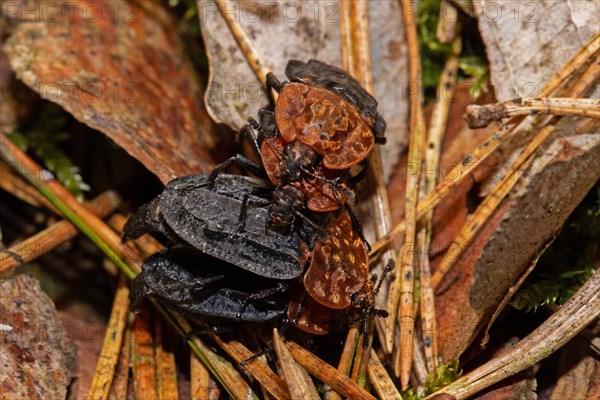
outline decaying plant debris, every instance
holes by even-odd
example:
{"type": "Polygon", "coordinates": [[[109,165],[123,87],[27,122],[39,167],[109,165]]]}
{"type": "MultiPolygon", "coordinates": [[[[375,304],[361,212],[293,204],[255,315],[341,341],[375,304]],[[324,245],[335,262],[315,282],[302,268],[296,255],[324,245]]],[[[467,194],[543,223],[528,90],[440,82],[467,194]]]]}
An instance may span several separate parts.
{"type": "Polygon", "coordinates": [[[600,34],[596,21],[600,6],[597,2],[489,1],[390,1],[382,2],[325,0],[308,2],[219,0],[93,0],[88,2],[4,0],[2,6],[0,181],[0,356],[15,374],[1,376],[2,396],[89,398],[327,398],[332,399],[597,398],[600,394],[600,365],[597,355],[600,279],[600,125],[599,118],[600,34]],[[125,245],[120,239],[126,216],[162,191],[162,186],[175,177],[210,172],[216,164],[239,152],[235,132],[267,102],[264,89],[266,71],[282,77],[287,60],[314,58],[343,68],[379,101],[379,110],[388,123],[387,144],[372,151],[367,179],[358,186],[353,202],[371,246],[370,270],[380,277],[388,260],[397,262],[376,296],[375,307],[387,309],[390,317],[373,321],[367,336],[357,325],[319,339],[283,326],[246,325],[228,332],[194,332],[186,316],[154,299],[138,305],[138,313],[129,312],[130,281],[139,273],[143,259],[163,249],[165,237],[146,235],[125,245]],[[270,343],[274,350],[239,366],[270,343]],[[33,273],[58,307],[41,292],[36,279],[21,272],[33,273]]]}

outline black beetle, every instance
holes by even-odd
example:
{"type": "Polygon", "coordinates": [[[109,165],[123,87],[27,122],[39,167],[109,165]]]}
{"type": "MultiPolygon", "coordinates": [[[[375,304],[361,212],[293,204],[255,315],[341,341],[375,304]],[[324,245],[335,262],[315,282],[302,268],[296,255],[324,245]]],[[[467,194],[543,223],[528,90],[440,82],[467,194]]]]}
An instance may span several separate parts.
{"type": "Polygon", "coordinates": [[[136,307],[145,297],[152,296],[175,308],[195,322],[200,323],[209,323],[213,327],[219,326],[221,321],[252,322],[265,322],[284,319],[288,301],[286,292],[288,284],[268,279],[263,279],[217,259],[180,246],[175,246],[156,253],[145,260],[142,271],[132,282],[132,308],[136,307]]]}
{"type": "Polygon", "coordinates": [[[319,224],[309,221],[307,216],[299,222],[293,230],[284,233],[268,227],[268,206],[272,200],[255,194],[263,192],[268,196],[272,191],[263,187],[263,181],[245,176],[220,174],[212,186],[207,186],[207,175],[194,175],[178,178],[168,183],[164,191],[158,198],[143,206],[128,220],[124,228],[123,240],[134,239],[145,233],[160,232],[176,243],[184,243],[204,253],[266,278],[289,280],[300,276],[308,259],[308,249],[312,248],[317,237],[319,224]]]}

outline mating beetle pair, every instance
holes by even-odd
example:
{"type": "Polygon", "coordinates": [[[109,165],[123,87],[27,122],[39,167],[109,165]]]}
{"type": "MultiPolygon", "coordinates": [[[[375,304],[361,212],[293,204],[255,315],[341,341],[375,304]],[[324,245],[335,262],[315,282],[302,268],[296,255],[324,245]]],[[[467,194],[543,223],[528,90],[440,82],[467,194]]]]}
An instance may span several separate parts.
{"type": "Polygon", "coordinates": [[[360,163],[364,164],[375,142],[384,143],[385,122],[377,110],[377,101],[361,87],[359,83],[342,70],[312,59],[307,63],[291,60],[286,67],[286,74],[291,81],[282,83],[270,72],[267,76],[267,87],[271,105],[259,110],[259,123],[250,117],[248,126],[243,131],[263,165],[259,165],[242,155],[234,156],[215,168],[208,180],[212,180],[226,168],[233,164],[237,164],[251,173],[268,179],[273,186],[274,195],[269,217],[271,223],[280,227],[291,227],[298,217],[303,218],[304,211],[327,212],[335,210],[344,205],[351,192],[350,188],[364,176],[364,170],[355,177],[349,176],[350,168],[360,163]],[[272,89],[280,93],[276,101],[271,95],[272,89]]]}
{"type": "Polygon", "coordinates": [[[246,291],[234,290],[232,272],[216,275],[200,266],[192,271],[189,261],[174,258],[184,250],[170,250],[147,260],[141,276],[136,279],[133,296],[137,299],[153,294],[199,316],[232,319],[231,306],[238,305],[236,320],[269,320],[281,306],[281,292],[286,291],[289,297],[285,302],[288,316],[299,329],[322,335],[329,331],[329,321],[341,310],[360,308],[365,321],[367,315],[385,315],[373,307],[373,288],[369,280],[367,247],[356,218],[350,209],[342,210],[353,186],[365,173],[350,177],[350,168],[364,162],[375,142],[384,143],[385,122],[376,110],[377,102],[352,78],[342,70],[311,59],[308,63],[290,61],[285,71],[291,82],[281,83],[271,74],[267,75],[268,88],[279,92],[279,99],[259,112],[259,122],[251,119],[245,133],[261,160],[262,166],[238,154],[220,165],[209,175],[187,176],[171,181],[159,197],[141,208],[128,222],[125,228],[125,238],[134,238],[146,232],[160,232],[173,241],[220,260],[253,273],[255,283],[271,282],[271,287],[246,291]],[[222,174],[223,170],[235,163],[265,180],[222,174]],[[169,269],[188,272],[177,275],[194,283],[178,286],[165,282],[169,269]],[[273,311],[260,314],[259,307],[273,311]]]}

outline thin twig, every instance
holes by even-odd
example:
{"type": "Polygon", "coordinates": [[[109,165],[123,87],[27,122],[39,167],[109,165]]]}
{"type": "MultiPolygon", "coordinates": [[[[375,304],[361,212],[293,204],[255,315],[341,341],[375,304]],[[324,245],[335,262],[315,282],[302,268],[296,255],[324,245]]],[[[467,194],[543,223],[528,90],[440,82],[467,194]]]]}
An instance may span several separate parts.
{"type": "MultiPolygon", "coordinates": [[[[412,364],[414,329],[414,284],[415,272],[414,268],[417,225],[417,209],[425,136],[425,125],[422,112],[421,69],[414,5],[411,0],[401,0],[402,5],[408,51],[409,78],[413,87],[410,91],[410,138],[409,142],[405,208],[406,227],[404,244],[401,253],[401,272],[391,286],[400,287],[399,306],[391,289],[388,299],[388,309],[398,308],[398,322],[400,326],[400,364],[395,368],[400,378],[402,389],[406,388],[409,382],[412,364]]],[[[392,318],[388,318],[387,335],[392,334],[395,322],[392,318]]]]}
{"type": "Polygon", "coordinates": [[[123,347],[123,342],[129,308],[129,290],[127,278],[121,273],[118,287],[114,297],[113,305],[109,319],[107,331],[105,335],[104,342],[98,361],[95,372],[87,399],[92,400],[107,399],[109,395],[114,376],[116,371],[121,351],[127,351],[123,347]]]}
{"type": "Polygon", "coordinates": [[[131,279],[140,271],[141,259],[129,246],[122,246],[119,236],[100,219],[92,213],[58,182],[49,171],[44,170],[9,140],[4,134],[0,132],[0,156],[16,170],[25,172],[24,177],[32,184],[68,219],[80,230],[84,233],[131,279]]]}
{"type": "Polygon", "coordinates": [[[600,99],[547,98],[519,98],[509,101],[485,105],[469,105],[466,110],[465,119],[471,129],[482,128],[487,127],[491,122],[519,115],[542,114],[560,116],[575,116],[600,119],[600,99]]]}
{"type": "Polygon", "coordinates": [[[59,215],[58,210],[32,186],[27,182],[14,173],[7,163],[0,161],[0,188],[2,189],[23,201],[35,207],[44,207],[59,215]]]}
{"type": "Polygon", "coordinates": [[[375,389],[375,390],[381,399],[392,400],[403,400],[397,389],[395,384],[391,378],[374,350],[371,350],[371,352],[368,364],[368,370],[369,380],[375,389]]]}
{"type": "Polygon", "coordinates": [[[258,79],[264,88],[266,88],[266,74],[271,71],[263,65],[262,59],[253,45],[251,41],[232,13],[227,11],[234,9],[236,5],[226,0],[214,0],[223,18],[227,24],[232,34],[244,56],[258,79]]]}
{"type": "Polygon", "coordinates": [[[156,345],[156,351],[155,355],[157,366],[157,383],[158,399],[163,400],[178,399],[179,397],[177,382],[177,368],[175,362],[175,357],[171,346],[167,346],[168,340],[164,335],[163,321],[157,317],[154,321],[154,330],[156,345]]]}

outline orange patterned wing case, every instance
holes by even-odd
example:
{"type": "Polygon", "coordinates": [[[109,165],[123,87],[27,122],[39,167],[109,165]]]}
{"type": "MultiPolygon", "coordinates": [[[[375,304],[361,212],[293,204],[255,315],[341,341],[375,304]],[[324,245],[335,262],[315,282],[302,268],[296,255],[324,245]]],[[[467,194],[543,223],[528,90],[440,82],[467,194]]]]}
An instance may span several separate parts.
{"type": "Polygon", "coordinates": [[[303,331],[315,335],[325,335],[330,332],[332,323],[337,320],[340,315],[341,311],[325,307],[307,296],[303,301],[300,315],[297,315],[301,305],[300,303],[302,288],[299,287],[292,290],[291,300],[288,306],[288,318],[294,322],[294,326],[303,331]]]}
{"type": "MultiPolygon", "coordinates": [[[[311,210],[317,212],[327,212],[339,209],[342,204],[345,204],[348,198],[345,193],[347,188],[346,184],[342,182],[338,185],[337,198],[334,194],[332,186],[329,182],[321,180],[317,178],[308,178],[302,181],[302,189],[307,197],[307,207],[311,210]]],[[[344,171],[330,170],[320,167],[315,171],[315,175],[331,180],[341,175],[344,171]]]]}
{"type": "Polygon", "coordinates": [[[312,298],[322,305],[334,309],[343,309],[351,305],[353,295],[361,290],[368,279],[368,256],[366,246],[358,234],[354,231],[349,213],[344,212],[326,227],[327,237],[325,241],[317,241],[313,249],[312,261],[304,277],[304,285],[307,292],[312,298]]]}
{"type": "Polygon", "coordinates": [[[281,90],[275,109],[276,123],[282,137],[288,143],[294,140],[298,140],[310,146],[323,156],[323,165],[330,169],[347,169],[355,165],[367,157],[374,144],[374,136],[370,128],[361,118],[357,111],[341,97],[325,89],[310,86],[300,83],[288,83],[281,90]]]}
{"type": "Polygon", "coordinates": [[[265,138],[262,143],[260,149],[262,162],[265,170],[270,180],[274,185],[278,185],[281,183],[280,168],[280,163],[282,160],[281,153],[283,155],[285,143],[282,142],[281,135],[274,138],[265,138]]]}

